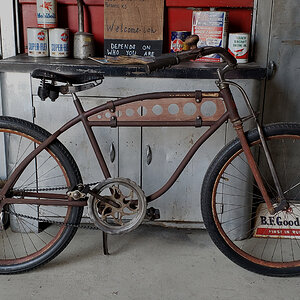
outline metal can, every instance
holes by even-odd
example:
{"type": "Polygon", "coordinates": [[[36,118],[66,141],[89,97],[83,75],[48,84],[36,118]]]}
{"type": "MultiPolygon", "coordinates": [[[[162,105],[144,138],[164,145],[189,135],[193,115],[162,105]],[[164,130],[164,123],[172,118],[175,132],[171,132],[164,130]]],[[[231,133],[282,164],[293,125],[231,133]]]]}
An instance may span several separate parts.
{"type": "Polygon", "coordinates": [[[171,32],[171,52],[179,52],[186,49],[184,48],[185,46],[184,42],[187,37],[191,35],[191,32],[185,31],[175,31],[171,32]]]}
{"type": "Polygon", "coordinates": [[[236,58],[238,63],[246,63],[248,62],[249,50],[249,42],[250,38],[248,33],[230,33],[229,36],[228,47],[228,51],[236,58]]]}
{"type": "Polygon", "coordinates": [[[49,46],[50,56],[53,57],[68,57],[70,52],[69,47],[69,29],[57,28],[52,28],[54,29],[49,29],[49,46]]]}
{"type": "Polygon", "coordinates": [[[38,27],[48,28],[52,28],[56,27],[57,21],[57,7],[56,0],[38,0],[36,1],[37,9],[37,21],[38,27]]]}
{"type": "Polygon", "coordinates": [[[48,33],[47,29],[39,28],[27,28],[28,51],[28,56],[37,57],[45,57],[49,55],[48,48],[48,33]]]}

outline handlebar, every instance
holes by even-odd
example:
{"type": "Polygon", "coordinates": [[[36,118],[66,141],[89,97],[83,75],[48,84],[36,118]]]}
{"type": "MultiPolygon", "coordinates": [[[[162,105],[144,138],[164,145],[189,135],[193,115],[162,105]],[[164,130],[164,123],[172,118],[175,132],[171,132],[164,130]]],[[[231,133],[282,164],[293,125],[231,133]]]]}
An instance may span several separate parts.
{"type": "Polygon", "coordinates": [[[146,71],[147,74],[160,69],[174,65],[176,65],[183,61],[194,60],[198,58],[212,54],[218,54],[224,59],[228,66],[233,67],[237,66],[237,62],[235,58],[225,49],[221,47],[201,47],[203,48],[198,48],[191,50],[174,53],[166,54],[155,58],[155,61],[145,65],[146,71]]]}

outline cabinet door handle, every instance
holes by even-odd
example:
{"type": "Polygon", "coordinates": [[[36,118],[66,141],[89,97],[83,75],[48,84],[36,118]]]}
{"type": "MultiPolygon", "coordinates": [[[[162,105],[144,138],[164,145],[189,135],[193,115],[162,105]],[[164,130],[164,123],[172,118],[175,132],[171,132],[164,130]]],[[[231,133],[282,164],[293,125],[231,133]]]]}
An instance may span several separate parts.
{"type": "Polygon", "coordinates": [[[152,151],[150,146],[148,144],[146,147],[146,159],[147,165],[151,165],[150,164],[152,161],[152,151]]]}
{"type": "Polygon", "coordinates": [[[272,79],[274,75],[276,70],[276,66],[275,62],[271,60],[272,61],[269,61],[267,68],[267,79],[270,80],[272,79]]]}
{"type": "Polygon", "coordinates": [[[112,163],[115,161],[116,153],[114,143],[112,143],[110,147],[110,159],[112,163]]]}

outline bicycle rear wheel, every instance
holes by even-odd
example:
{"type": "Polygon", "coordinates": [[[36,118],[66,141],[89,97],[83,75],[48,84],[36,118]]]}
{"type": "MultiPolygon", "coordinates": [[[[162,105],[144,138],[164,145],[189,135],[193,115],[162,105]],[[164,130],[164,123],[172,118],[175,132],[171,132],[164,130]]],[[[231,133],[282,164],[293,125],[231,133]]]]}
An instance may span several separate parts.
{"type": "MultiPolygon", "coordinates": [[[[290,205],[290,210],[277,213],[272,216],[268,212],[262,196],[253,177],[249,166],[238,138],[223,148],[214,160],[208,170],[203,183],[201,204],[204,222],[213,241],[226,256],[239,265],[251,271],[270,276],[292,276],[300,274],[300,163],[299,155],[300,151],[300,124],[279,123],[266,126],[264,130],[269,148],[286,198],[290,205]]],[[[277,193],[263,151],[257,130],[253,130],[246,134],[252,153],[256,159],[264,182],[272,201],[276,206],[277,198],[277,193]]]]}
{"type": "MultiPolygon", "coordinates": [[[[75,234],[77,227],[64,225],[68,223],[78,225],[82,215],[82,207],[59,207],[42,205],[22,204],[10,204],[5,206],[1,213],[2,222],[0,230],[0,274],[16,273],[30,270],[51,260],[63,250],[75,234]]],[[[68,187],[74,186],[82,181],[77,165],[68,151],[57,139],[46,149],[41,152],[26,168],[15,184],[10,187],[10,194],[17,198],[22,198],[22,192],[38,192],[56,188],[51,193],[65,194],[68,187]],[[16,195],[16,190],[21,192],[16,195]]],[[[35,125],[26,121],[9,117],[0,117],[0,139],[6,154],[2,152],[0,159],[0,173],[1,179],[0,188],[27,155],[51,134],[35,125]]]]}

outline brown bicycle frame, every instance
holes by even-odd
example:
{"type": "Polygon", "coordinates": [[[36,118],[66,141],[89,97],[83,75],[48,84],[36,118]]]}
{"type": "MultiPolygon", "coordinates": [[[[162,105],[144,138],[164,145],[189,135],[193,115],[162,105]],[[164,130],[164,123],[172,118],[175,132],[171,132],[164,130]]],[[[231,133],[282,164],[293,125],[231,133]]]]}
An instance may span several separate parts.
{"type": "Polygon", "coordinates": [[[8,192],[10,187],[14,185],[26,167],[38,154],[52,143],[57,138],[63,133],[78,123],[82,122],[101,169],[105,178],[111,177],[110,173],[92,129],[92,127],[110,126],[115,127],[129,126],[158,127],[162,126],[167,127],[184,127],[182,126],[196,127],[209,126],[209,128],[196,142],[190,149],[169,179],[160,189],[147,197],[147,202],[151,202],[165,193],[174,183],[201,145],[222,125],[229,119],[233,124],[239,138],[253,174],[268,206],[272,206],[264,186],[257,167],[244,134],[242,123],[229,87],[226,85],[217,92],[207,92],[223,98],[226,109],[224,113],[215,121],[202,121],[197,119],[193,121],[172,121],[168,120],[152,121],[117,121],[118,117],[113,117],[108,121],[90,121],[88,118],[98,113],[108,110],[114,112],[117,107],[139,101],[147,100],[156,101],[162,99],[189,98],[194,98],[198,100],[199,91],[191,92],[161,92],[144,94],[113,100],[84,112],[84,110],[79,99],[76,94],[72,94],[78,115],[64,125],[50,136],[25,158],[11,175],[2,189],[0,195],[1,203],[1,207],[8,203],[47,205],[66,206],[84,206],[88,203],[83,200],[76,201],[72,200],[66,195],[60,194],[23,192],[22,197],[35,197],[35,199],[15,198],[6,198],[5,196],[8,192]],[[48,198],[46,201],[40,198],[48,198]]]}

